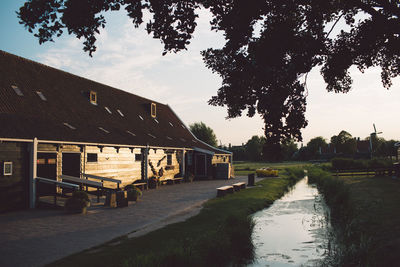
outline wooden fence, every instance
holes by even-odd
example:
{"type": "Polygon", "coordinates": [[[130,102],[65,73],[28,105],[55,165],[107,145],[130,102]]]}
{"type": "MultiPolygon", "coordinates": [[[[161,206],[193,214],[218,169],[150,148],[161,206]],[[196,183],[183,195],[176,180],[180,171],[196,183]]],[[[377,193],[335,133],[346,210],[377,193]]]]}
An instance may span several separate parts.
{"type": "Polygon", "coordinates": [[[333,171],[333,175],[337,177],[342,176],[340,177],[352,176],[350,177],[357,176],[391,176],[395,175],[395,172],[393,168],[380,168],[376,169],[367,169],[347,170],[335,170],[333,171]]]}

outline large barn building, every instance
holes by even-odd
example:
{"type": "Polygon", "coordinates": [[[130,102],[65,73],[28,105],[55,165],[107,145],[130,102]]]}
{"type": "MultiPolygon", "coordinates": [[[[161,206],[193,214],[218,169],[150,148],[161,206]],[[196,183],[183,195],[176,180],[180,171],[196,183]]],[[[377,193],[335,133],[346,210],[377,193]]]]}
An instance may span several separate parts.
{"type": "Polygon", "coordinates": [[[66,175],[83,178],[83,174],[120,179],[123,186],[138,180],[146,181],[151,176],[162,168],[162,179],[183,176],[189,172],[198,178],[219,176],[216,170],[217,163],[225,163],[230,168],[232,161],[232,153],[209,146],[196,138],[168,105],[163,104],[53,68],[1,51],[0,53],[0,211],[19,208],[34,207],[37,194],[46,194],[46,190],[52,189],[43,185],[36,189],[36,176],[60,181],[60,175],[66,175]]]}

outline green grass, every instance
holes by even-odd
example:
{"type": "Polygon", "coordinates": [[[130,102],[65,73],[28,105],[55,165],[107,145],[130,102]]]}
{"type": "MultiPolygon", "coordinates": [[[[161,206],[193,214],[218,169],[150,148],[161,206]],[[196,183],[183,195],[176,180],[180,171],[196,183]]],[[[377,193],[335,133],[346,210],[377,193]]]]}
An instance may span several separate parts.
{"type": "Polygon", "coordinates": [[[338,245],[335,249],[331,262],[335,262],[339,266],[397,266],[400,261],[400,240],[400,181],[387,177],[357,177],[335,178],[320,170],[311,170],[309,173],[309,181],[316,181],[323,193],[332,212],[331,215],[333,224],[337,238],[338,245]]]}
{"type": "Polygon", "coordinates": [[[304,175],[301,169],[293,168],[282,172],[283,178],[279,179],[265,179],[257,183],[257,187],[247,189],[225,197],[212,199],[205,204],[199,215],[193,217],[184,222],[172,224],[143,236],[130,239],[123,237],[102,246],[67,257],[51,264],[48,266],[232,266],[244,265],[253,258],[253,245],[251,239],[253,223],[249,215],[272,204],[275,200],[279,198],[300,178],[304,175]],[[116,241],[121,241],[116,245],[111,245],[116,241]]]}
{"type": "Polygon", "coordinates": [[[233,163],[234,169],[234,174],[237,176],[246,176],[251,173],[255,173],[257,169],[266,167],[270,167],[274,169],[283,170],[289,167],[302,167],[309,164],[308,162],[298,162],[294,161],[290,162],[270,163],[264,162],[255,162],[241,161],[237,161],[233,163]]]}

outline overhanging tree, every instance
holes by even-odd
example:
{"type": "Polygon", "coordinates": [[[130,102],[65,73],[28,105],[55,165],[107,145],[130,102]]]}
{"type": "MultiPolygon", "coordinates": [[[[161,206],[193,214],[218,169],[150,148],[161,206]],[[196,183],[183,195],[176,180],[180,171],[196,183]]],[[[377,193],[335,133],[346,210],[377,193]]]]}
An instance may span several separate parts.
{"type": "Polygon", "coordinates": [[[387,88],[391,87],[391,79],[400,74],[400,19],[400,2],[396,0],[296,0],[159,0],[30,0],[25,3],[18,13],[19,21],[43,43],[61,35],[64,31],[84,39],[84,48],[91,56],[96,50],[96,33],[107,24],[102,12],[125,8],[135,27],[143,23],[143,11],[149,11],[153,16],[146,26],[148,33],[161,40],[164,45],[164,53],[186,49],[196,27],[197,9],[204,8],[209,9],[213,17],[210,22],[213,30],[222,31],[227,41],[222,49],[209,49],[202,52],[206,66],[222,77],[222,84],[217,94],[208,102],[212,105],[226,106],[229,118],[241,116],[244,111],[251,117],[259,112],[265,123],[265,133],[267,141],[267,151],[273,151],[279,147],[278,143],[287,138],[302,141],[300,130],[308,125],[305,117],[307,89],[304,77],[313,67],[320,66],[328,91],[346,92],[350,90],[352,82],[349,72],[350,66],[357,66],[361,71],[374,66],[380,67],[383,86],[387,88]],[[350,27],[348,32],[343,31],[336,35],[331,33],[341,19],[350,27]]]}

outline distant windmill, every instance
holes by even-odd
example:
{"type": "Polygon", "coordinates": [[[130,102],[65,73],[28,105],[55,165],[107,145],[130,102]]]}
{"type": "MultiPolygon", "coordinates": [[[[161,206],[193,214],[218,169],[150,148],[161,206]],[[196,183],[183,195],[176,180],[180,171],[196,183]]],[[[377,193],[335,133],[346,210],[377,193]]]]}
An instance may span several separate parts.
{"type": "Polygon", "coordinates": [[[376,131],[376,127],[374,123],[373,124],[374,132],[370,134],[370,155],[372,160],[372,152],[373,154],[372,145],[372,140],[373,136],[377,137],[378,134],[382,134],[384,132],[378,132],[376,131]]]}

